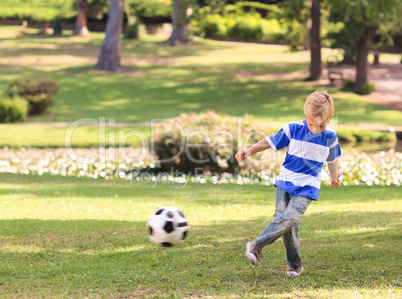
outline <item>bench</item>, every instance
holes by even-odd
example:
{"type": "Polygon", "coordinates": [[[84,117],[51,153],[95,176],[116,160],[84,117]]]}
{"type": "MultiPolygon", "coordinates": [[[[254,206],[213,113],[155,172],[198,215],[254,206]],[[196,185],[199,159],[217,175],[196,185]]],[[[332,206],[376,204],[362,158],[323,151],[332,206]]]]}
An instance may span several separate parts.
{"type": "Polygon", "coordinates": [[[328,74],[328,78],[330,81],[330,85],[333,85],[334,81],[337,80],[341,80],[343,84],[344,79],[343,74],[342,72],[333,71],[329,71],[328,74]]]}

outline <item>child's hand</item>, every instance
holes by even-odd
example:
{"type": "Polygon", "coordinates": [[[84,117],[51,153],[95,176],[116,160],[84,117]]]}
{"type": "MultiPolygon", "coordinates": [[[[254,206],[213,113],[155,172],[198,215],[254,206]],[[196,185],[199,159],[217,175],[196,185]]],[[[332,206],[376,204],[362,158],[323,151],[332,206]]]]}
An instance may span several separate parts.
{"type": "Polygon", "coordinates": [[[335,188],[336,187],[340,186],[341,183],[339,177],[347,173],[343,172],[340,172],[339,174],[338,172],[338,176],[335,180],[331,179],[331,186],[335,188]]]}
{"type": "Polygon", "coordinates": [[[238,151],[235,156],[236,160],[240,162],[240,161],[244,160],[250,156],[251,154],[250,150],[248,149],[242,149],[238,151]]]}

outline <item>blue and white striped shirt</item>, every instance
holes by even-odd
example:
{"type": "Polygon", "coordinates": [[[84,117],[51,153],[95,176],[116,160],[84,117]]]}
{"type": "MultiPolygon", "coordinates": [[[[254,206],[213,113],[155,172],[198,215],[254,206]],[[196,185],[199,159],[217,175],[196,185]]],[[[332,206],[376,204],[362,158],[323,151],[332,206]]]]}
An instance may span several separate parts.
{"type": "Polygon", "coordinates": [[[315,134],[309,130],[306,120],[303,121],[293,122],[286,125],[275,134],[266,138],[274,152],[286,147],[286,156],[275,185],[283,189],[294,196],[302,195],[314,200],[318,200],[321,182],[321,171],[325,162],[335,162],[341,154],[341,151],[335,131],[327,127],[322,133],[315,134]]]}

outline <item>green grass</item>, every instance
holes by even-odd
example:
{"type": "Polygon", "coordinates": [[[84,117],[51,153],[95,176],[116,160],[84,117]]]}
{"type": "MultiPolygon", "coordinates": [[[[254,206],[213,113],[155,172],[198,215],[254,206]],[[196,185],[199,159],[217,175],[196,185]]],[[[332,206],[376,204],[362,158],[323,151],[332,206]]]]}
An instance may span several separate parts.
{"type": "MultiPolygon", "coordinates": [[[[89,38],[73,37],[69,31],[63,37],[39,36],[34,29],[29,29],[27,34],[21,35],[18,27],[0,26],[0,62],[2,69],[0,76],[0,91],[11,80],[25,76],[52,77],[60,83],[61,87],[50,113],[43,116],[30,118],[28,122],[72,122],[84,118],[98,119],[104,116],[106,120],[113,119],[117,122],[149,122],[155,119],[171,118],[188,111],[201,112],[210,110],[235,116],[250,114],[263,121],[272,122],[287,122],[304,118],[302,107],[307,95],[317,89],[328,89],[336,101],[336,113],[339,123],[383,123],[392,125],[399,124],[402,117],[401,112],[373,103],[364,97],[332,87],[324,86],[316,86],[303,80],[308,76],[309,52],[289,53],[286,46],[222,42],[198,39],[193,44],[169,47],[158,41],[141,41],[123,40],[122,49],[123,72],[116,74],[94,69],[104,34],[92,33],[89,38]]],[[[332,55],[332,50],[323,49],[323,60],[332,55]]],[[[9,131],[17,130],[10,126],[9,131]]],[[[40,139],[47,139],[42,134],[40,139]]]]}
{"type": "MultiPolygon", "coordinates": [[[[123,72],[119,74],[110,73],[94,69],[103,34],[93,33],[87,38],[75,37],[68,35],[61,37],[37,36],[34,29],[29,29],[27,35],[20,35],[18,27],[0,26],[0,61],[3,70],[0,75],[0,91],[12,79],[28,76],[42,76],[55,78],[62,86],[49,113],[43,116],[30,118],[28,122],[62,122],[71,123],[81,119],[89,118],[97,121],[102,118],[119,122],[150,122],[155,119],[171,118],[188,111],[200,112],[210,110],[235,116],[247,114],[255,115],[257,119],[269,122],[286,122],[304,118],[302,109],[306,96],[317,88],[302,80],[307,75],[309,52],[288,53],[284,46],[218,42],[198,39],[195,44],[170,47],[156,41],[135,41],[123,40],[122,55],[123,72]]],[[[329,89],[336,101],[337,123],[374,123],[399,124],[402,113],[371,102],[363,97],[331,87],[321,86],[329,89]]],[[[52,127],[45,124],[40,126],[27,126],[12,125],[0,127],[0,132],[3,137],[0,146],[19,147],[36,147],[63,146],[67,127],[52,127]]],[[[79,127],[73,145],[79,147],[97,146],[98,129],[79,127]]],[[[138,129],[125,127],[121,130],[125,132],[138,129]]],[[[139,145],[140,141],[128,141],[129,144],[139,145]]],[[[327,50],[323,50],[324,56],[332,53],[327,50]]],[[[120,130],[108,127],[107,132],[120,130]]],[[[140,128],[141,133],[150,129],[140,128]]]]}
{"type": "Polygon", "coordinates": [[[312,203],[302,220],[300,238],[305,271],[300,278],[288,279],[283,272],[286,260],[283,245],[278,241],[264,249],[265,258],[257,267],[251,267],[243,255],[245,242],[254,237],[274,218],[274,188],[261,186],[215,185],[189,184],[185,186],[170,184],[141,184],[124,181],[99,181],[67,177],[31,176],[0,174],[0,297],[14,298],[52,298],[147,297],[242,298],[246,297],[299,298],[400,298],[402,294],[399,268],[401,247],[401,193],[398,187],[342,187],[335,189],[324,186],[319,201],[312,203]],[[169,205],[176,206],[184,212],[191,226],[191,231],[187,241],[175,248],[162,248],[151,243],[146,234],[145,224],[148,218],[158,207],[169,205]]]}
{"type": "Polygon", "coordinates": [[[86,148],[90,147],[99,148],[103,144],[108,147],[129,146],[147,146],[151,135],[151,127],[115,127],[104,127],[98,123],[93,126],[86,126],[82,125],[77,127],[71,126],[71,130],[67,127],[63,126],[33,125],[0,125],[0,134],[2,137],[0,140],[0,147],[21,148],[21,147],[34,148],[56,148],[70,145],[76,148],[86,148]]]}

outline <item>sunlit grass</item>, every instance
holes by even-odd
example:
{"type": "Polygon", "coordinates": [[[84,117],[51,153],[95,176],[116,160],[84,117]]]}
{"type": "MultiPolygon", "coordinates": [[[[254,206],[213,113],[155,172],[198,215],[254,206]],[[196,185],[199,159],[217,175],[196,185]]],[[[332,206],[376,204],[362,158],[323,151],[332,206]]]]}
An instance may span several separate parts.
{"type": "Polygon", "coordinates": [[[61,126],[33,125],[28,126],[20,125],[0,125],[0,134],[2,137],[0,140],[0,147],[21,148],[21,147],[36,148],[44,148],[73,147],[84,148],[91,147],[98,148],[103,146],[112,147],[135,146],[139,147],[148,146],[149,138],[151,134],[151,127],[137,127],[105,126],[101,124],[102,119],[89,119],[94,125],[84,124],[80,125],[72,123],[61,126]],[[37,136],[43,136],[40,138],[37,136]]]}
{"type": "Polygon", "coordinates": [[[290,279],[284,275],[285,257],[283,245],[278,241],[264,249],[265,259],[256,267],[252,267],[243,256],[245,242],[254,237],[273,219],[275,187],[260,186],[213,185],[189,184],[184,187],[174,184],[131,184],[127,181],[112,181],[40,176],[12,175],[0,174],[0,251],[1,295],[8,297],[89,297],[190,297],[237,298],[252,297],[289,298],[400,298],[402,294],[398,268],[389,266],[398,263],[400,250],[400,228],[401,194],[398,187],[342,187],[335,189],[324,186],[319,201],[311,204],[301,223],[300,238],[305,271],[300,278],[290,279]],[[180,208],[185,214],[191,226],[189,238],[178,247],[165,249],[152,244],[146,235],[145,222],[157,207],[170,205],[180,208]]]}
{"type": "MultiPolygon", "coordinates": [[[[287,122],[303,118],[302,104],[309,93],[317,89],[328,89],[334,96],[336,103],[336,112],[341,123],[359,122],[397,124],[402,117],[402,113],[370,102],[363,97],[328,86],[314,86],[302,80],[308,76],[309,51],[291,53],[286,46],[223,42],[198,39],[193,44],[168,47],[160,41],[141,41],[123,40],[122,49],[123,72],[118,74],[101,71],[94,68],[103,37],[103,33],[91,33],[89,38],[73,37],[69,31],[65,37],[42,37],[37,35],[30,29],[26,35],[21,36],[18,27],[2,26],[0,30],[0,39],[3,39],[0,48],[0,62],[4,71],[0,75],[0,88],[4,87],[7,81],[25,76],[47,76],[56,79],[62,86],[50,114],[28,120],[44,122],[54,121],[71,122],[81,118],[97,118],[101,116],[114,119],[119,122],[148,122],[153,119],[170,118],[189,111],[199,112],[210,110],[236,116],[247,114],[255,115],[257,119],[272,122],[287,122]]],[[[323,60],[332,55],[334,50],[323,49],[323,60]]]]}

